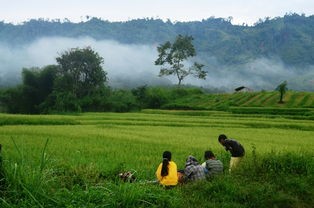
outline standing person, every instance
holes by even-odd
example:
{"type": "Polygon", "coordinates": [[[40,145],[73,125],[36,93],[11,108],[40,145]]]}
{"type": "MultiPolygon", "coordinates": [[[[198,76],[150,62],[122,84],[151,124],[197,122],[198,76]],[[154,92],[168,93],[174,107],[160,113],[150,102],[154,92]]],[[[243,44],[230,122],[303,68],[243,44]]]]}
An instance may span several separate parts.
{"type": "Polygon", "coordinates": [[[205,171],[207,177],[211,178],[212,177],[219,174],[223,173],[223,164],[220,160],[216,159],[214,154],[213,152],[208,150],[209,151],[205,151],[204,155],[205,161],[202,165],[205,171]]]}
{"type": "Polygon", "coordinates": [[[198,180],[205,179],[205,175],[204,168],[200,165],[195,157],[190,155],[187,159],[184,171],[184,180],[186,181],[190,180],[193,181],[198,180]]]}
{"type": "Polygon", "coordinates": [[[218,138],[219,143],[225,147],[226,151],[229,151],[231,154],[230,164],[229,168],[229,172],[230,172],[236,168],[239,164],[245,154],[245,151],[243,146],[237,141],[233,139],[227,139],[227,136],[223,134],[220,134],[218,138]]]}
{"type": "Polygon", "coordinates": [[[163,160],[158,167],[156,172],[156,176],[160,184],[165,186],[167,187],[171,187],[177,185],[178,181],[178,179],[177,166],[175,162],[171,161],[171,156],[172,156],[170,151],[165,151],[163,154],[163,160]]]}

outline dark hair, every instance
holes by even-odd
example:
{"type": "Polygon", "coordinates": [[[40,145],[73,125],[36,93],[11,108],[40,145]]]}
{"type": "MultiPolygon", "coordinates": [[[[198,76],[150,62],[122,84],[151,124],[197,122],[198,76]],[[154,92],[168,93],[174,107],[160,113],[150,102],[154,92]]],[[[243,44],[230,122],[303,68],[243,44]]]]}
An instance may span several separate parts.
{"type": "Polygon", "coordinates": [[[163,154],[163,159],[161,172],[161,176],[167,176],[168,174],[168,165],[170,160],[171,162],[171,152],[169,151],[165,151],[163,154]]]}
{"type": "Polygon", "coordinates": [[[218,140],[219,142],[223,140],[227,139],[227,136],[223,134],[221,134],[220,136],[219,134],[218,140]]]}
{"type": "Polygon", "coordinates": [[[216,156],[214,154],[212,151],[205,151],[204,156],[205,159],[208,159],[216,156]]]}

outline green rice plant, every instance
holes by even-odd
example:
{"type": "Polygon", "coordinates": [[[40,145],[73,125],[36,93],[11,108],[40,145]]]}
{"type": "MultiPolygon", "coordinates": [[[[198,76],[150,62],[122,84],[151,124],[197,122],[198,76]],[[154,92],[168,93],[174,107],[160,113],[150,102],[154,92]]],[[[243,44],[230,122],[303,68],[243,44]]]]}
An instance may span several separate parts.
{"type": "MultiPolygon", "coordinates": [[[[48,144],[48,139],[46,140],[40,160],[39,168],[37,169],[31,166],[28,166],[25,156],[24,151],[20,149],[15,141],[15,139],[11,138],[12,141],[18,154],[18,158],[14,163],[12,160],[11,166],[6,166],[5,173],[6,180],[7,186],[7,190],[5,190],[6,194],[10,193],[11,197],[8,197],[7,204],[15,198],[19,198],[23,201],[25,200],[30,202],[39,207],[45,207],[41,203],[38,197],[44,197],[48,199],[50,198],[45,194],[43,190],[46,189],[47,184],[46,177],[46,173],[44,169],[46,162],[45,152],[48,144]]],[[[27,207],[31,205],[27,203],[27,207]]]]}
{"type": "Polygon", "coordinates": [[[265,92],[264,91],[263,96],[260,97],[259,101],[254,104],[257,106],[265,106],[265,102],[266,104],[270,99],[271,101],[271,99],[274,95],[274,93],[270,92],[265,92]]]}
{"type": "Polygon", "coordinates": [[[306,107],[306,105],[310,99],[310,94],[306,93],[299,103],[300,106],[302,106],[306,107]]]}
{"type": "Polygon", "coordinates": [[[279,97],[278,92],[270,91],[264,91],[260,92],[254,92],[232,93],[210,94],[203,94],[199,93],[191,94],[186,94],[183,96],[169,96],[173,98],[163,103],[162,107],[163,109],[200,110],[228,110],[229,107],[235,107],[239,106],[246,107],[275,107],[279,108],[283,107],[288,108],[292,107],[296,108],[313,107],[313,101],[314,97],[313,93],[296,92],[292,91],[288,91],[285,97],[285,103],[278,104],[279,97]],[[310,96],[306,102],[301,102],[308,94],[310,96]]]}
{"type": "Polygon", "coordinates": [[[284,155],[278,155],[278,153],[272,152],[270,153],[273,156],[268,158],[267,157],[263,159],[262,164],[262,169],[266,170],[270,173],[277,174],[277,175],[281,173],[287,174],[305,175],[312,174],[313,172],[314,158],[308,158],[308,155],[300,154],[296,155],[292,153],[282,154],[284,155]]]}
{"type": "Polygon", "coordinates": [[[0,114],[0,126],[7,125],[73,125],[78,123],[72,119],[71,118],[66,116],[50,115],[36,115],[31,116],[25,115],[18,115],[0,114]]]}
{"type": "Polygon", "coordinates": [[[304,95],[300,95],[300,93],[296,93],[298,92],[294,93],[290,96],[290,99],[286,101],[287,103],[287,107],[295,107],[299,106],[298,103],[300,99],[301,101],[301,97],[304,97],[304,95]]]}
{"type": "Polygon", "coordinates": [[[313,108],[314,106],[314,95],[312,94],[310,94],[310,97],[304,105],[306,107],[313,108]]]}
{"type": "MultiPolygon", "coordinates": [[[[189,207],[270,207],[274,206],[311,207],[313,195],[313,161],[312,152],[314,148],[313,139],[314,124],[303,115],[304,110],[295,110],[298,120],[279,115],[261,114],[234,114],[229,112],[211,111],[175,111],[145,110],[137,113],[87,113],[76,115],[59,115],[54,117],[61,120],[64,118],[73,120],[74,125],[51,125],[47,123],[40,125],[6,125],[0,126],[1,143],[3,144],[3,163],[8,183],[0,202],[0,206],[7,207],[182,207],[182,203],[189,207]],[[170,150],[179,169],[183,169],[188,155],[193,155],[202,163],[204,150],[212,150],[228,171],[230,155],[216,140],[221,132],[240,141],[246,149],[246,155],[237,171],[230,175],[227,170],[223,175],[210,181],[181,185],[169,190],[149,182],[155,180],[155,172],[162,159],[162,151],[170,150]],[[136,181],[132,183],[122,182],[116,175],[122,171],[136,171],[136,181]]],[[[25,119],[33,119],[37,116],[26,116],[25,119]]],[[[13,115],[9,119],[14,119],[21,115],[13,115]]]]}
{"type": "Polygon", "coordinates": [[[251,92],[247,92],[243,93],[237,93],[241,95],[241,97],[236,100],[237,106],[242,106],[243,104],[257,95],[257,93],[251,92]]]}
{"type": "Polygon", "coordinates": [[[242,106],[249,106],[253,107],[257,105],[254,103],[258,103],[257,107],[258,106],[260,106],[259,101],[259,100],[265,96],[266,94],[267,96],[267,92],[262,92],[253,97],[247,100],[242,106]]]}
{"type": "Polygon", "coordinates": [[[244,114],[262,114],[281,115],[296,115],[305,116],[310,114],[311,110],[307,108],[286,108],[264,107],[232,107],[228,110],[233,113],[244,114]]]}
{"type": "Polygon", "coordinates": [[[277,106],[278,101],[278,97],[277,93],[272,92],[272,94],[271,92],[268,98],[263,101],[261,107],[268,107],[277,106]]]}

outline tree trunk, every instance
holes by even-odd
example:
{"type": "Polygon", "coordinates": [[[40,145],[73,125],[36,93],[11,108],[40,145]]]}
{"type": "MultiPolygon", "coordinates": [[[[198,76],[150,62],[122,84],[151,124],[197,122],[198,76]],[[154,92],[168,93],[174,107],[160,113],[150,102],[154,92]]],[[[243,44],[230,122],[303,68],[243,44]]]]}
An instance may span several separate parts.
{"type": "Polygon", "coordinates": [[[278,103],[283,103],[283,94],[284,93],[280,92],[280,99],[278,103]]]}

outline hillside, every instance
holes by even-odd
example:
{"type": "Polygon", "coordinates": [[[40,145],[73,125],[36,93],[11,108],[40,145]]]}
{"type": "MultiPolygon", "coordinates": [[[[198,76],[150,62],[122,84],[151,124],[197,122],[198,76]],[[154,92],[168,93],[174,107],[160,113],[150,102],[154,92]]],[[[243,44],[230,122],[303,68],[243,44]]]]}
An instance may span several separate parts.
{"type": "Polygon", "coordinates": [[[231,24],[230,19],[216,18],[210,18],[202,21],[188,22],[164,22],[159,19],[140,19],[123,22],[110,22],[95,18],[91,18],[88,22],[73,23],[59,20],[47,21],[42,19],[36,20],[31,20],[20,25],[16,25],[0,22],[0,42],[5,44],[14,45],[22,45],[33,41],[42,37],[54,37],[54,36],[75,38],[84,36],[88,36],[97,40],[115,40],[121,43],[132,44],[158,44],[172,39],[178,34],[183,34],[192,35],[195,40],[195,44],[198,52],[203,58],[215,56],[219,63],[228,65],[245,63],[260,57],[275,57],[280,58],[286,65],[299,65],[304,66],[314,64],[314,45],[313,41],[314,33],[314,16],[305,17],[304,15],[290,14],[283,17],[279,17],[272,19],[266,18],[252,26],[240,26],[231,24]]]}
{"type": "Polygon", "coordinates": [[[165,22],[159,19],[140,19],[123,22],[110,22],[95,18],[90,18],[87,22],[73,23],[68,21],[39,19],[27,21],[20,25],[16,25],[0,22],[0,54],[1,58],[0,73],[0,87],[15,86],[21,82],[20,72],[25,67],[41,67],[55,63],[52,59],[65,50],[71,48],[89,46],[96,48],[105,61],[105,69],[108,73],[111,86],[117,88],[132,88],[144,85],[170,85],[175,83],[171,77],[158,78],[158,68],[153,64],[157,57],[156,50],[158,45],[167,41],[172,41],[178,34],[191,35],[197,52],[196,61],[204,64],[208,75],[206,80],[191,79],[183,83],[208,88],[216,88],[229,92],[239,86],[246,86],[254,90],[273,90],[280,82],[287,80],[290,89],[300,91],[314,91],[314,16],[309,16],[294,14],[288,14],[283,17],[277,17],[272,19],[266,18],[258,22],[253,26],[231,24],[231,19],[215,18],[209,18],[201,21],[189,22],[165,22]]]}
{"type": "Polygon", "coordinates": [[[306,92],[300,92],[288,91],[285,96],[283,105],[278,103],[279,97],[279,92],[244,92],[236,93],[214,94],[199,94],[191,95],[184,97],[178,99],[163,106],[163,108],[170,109],[181,109],[218,110],[225,110],[237,113],[258,113],[275,114],[298,115],[306,115],[314,117],[314,93],[306,92]]]}

